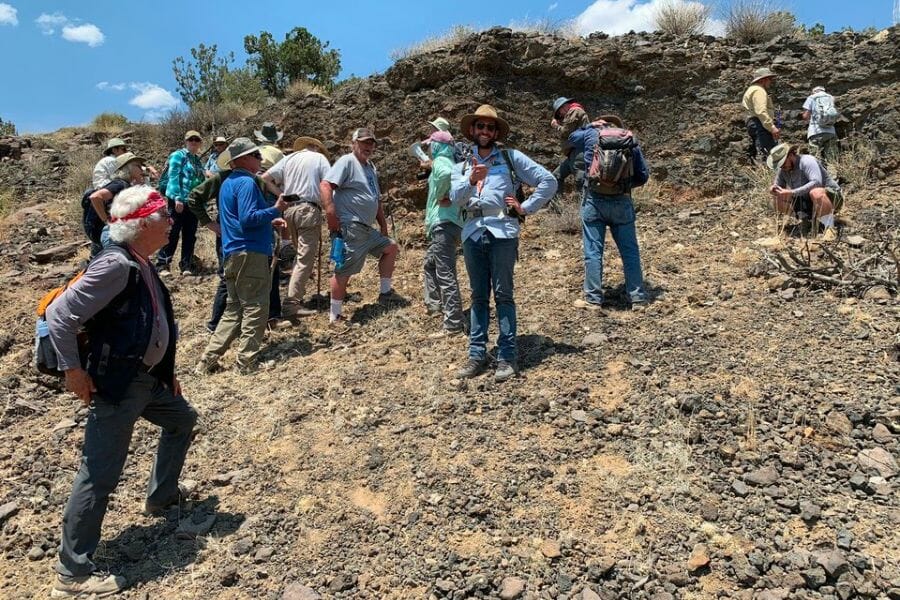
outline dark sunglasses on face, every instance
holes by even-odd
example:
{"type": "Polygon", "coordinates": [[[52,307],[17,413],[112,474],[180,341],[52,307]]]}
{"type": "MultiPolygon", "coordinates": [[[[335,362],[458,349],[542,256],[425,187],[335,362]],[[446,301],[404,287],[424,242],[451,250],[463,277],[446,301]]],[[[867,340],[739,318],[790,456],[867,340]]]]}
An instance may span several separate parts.
{"type": "Polygon", "coordinates": [[[262,156],[260,152],[255,152],[249,155],[252,157],[260,160],[262,159],[262,156]]]}
{"type": "Polygon", "coordinates": [[[202,141],[201,138],[193,137],[187,139],[187,141],[192,142],[200,142],[202,141]]]}
{"type": "Polygon", "coordinates": [[[496,126],[494,123],[490,123],[479,122],[474,125],[477,130],[486,130],[492,132],[496,130],[496,126]]]}

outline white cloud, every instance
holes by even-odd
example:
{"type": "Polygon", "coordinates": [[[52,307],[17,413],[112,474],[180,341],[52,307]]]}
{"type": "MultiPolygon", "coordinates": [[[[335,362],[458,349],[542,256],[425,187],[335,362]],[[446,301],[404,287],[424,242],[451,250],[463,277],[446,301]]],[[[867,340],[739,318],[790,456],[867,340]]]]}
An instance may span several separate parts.
{"type": "Polygon", "coordinates": [[[68,24],[70,20],[61,13],[57,12],[52,14],[42,13],[35,21],[35,22],[44,35],[53,35],[61,27],[68,24]]]}
{"type": "Polygon", "coordinates": [[[101,30],[96,26],[89,23],[78,25],[67,25],[63,27],[62,32],[63,39],[74,42],[85,43],[91,47],[96,47],[104,43],[105,37],[101,30]]]}
{"type": "Polygon", "coordinates": [[[145,110],[158,112],[175,108],[179,102],[177,98],[170,92],[164,88],[156,84],[145,82],[141,83],[130,83],[129,88],[139,93],[129,101],[129,104],[145,110]]]}
{"type": "Polygon", "coordinates": [[[7,25],[18,26],[17,9],[6,3],[0,3],[0,25],[7,25]]]}
{"type": "MultiPolygon", "coordinates": [[[[574,21],[576,30],[580,35],[586,35],[595,31],[601,31],[611,35],[619,35],[632,31],[650,31],[654,30],[653,17],[659,5],[673,0],[650,0],[642,3],[637,0],[595,0],[586,10],[576,17],[574,21]]],[[[706,32],[713,35],[722,35],[724,31],[724,22],[710,18],[706,32]]],[[[693,0],[675,0],[680,4],[701,4],[693,0]]]]}
{"type": "Polygon", "coordinates": [[[106,81],[102,81],[96,84],[97,89],[101,90],[124,91],[129,85],[125,83],[119,83],[113,84],[106,81]]]}
{"type": "Polygon", "coordinates": [[[549,5],[548,10],[549,11],[554,11],[558,6],[558,2],[553,2],[553,3],[549,5]]]}

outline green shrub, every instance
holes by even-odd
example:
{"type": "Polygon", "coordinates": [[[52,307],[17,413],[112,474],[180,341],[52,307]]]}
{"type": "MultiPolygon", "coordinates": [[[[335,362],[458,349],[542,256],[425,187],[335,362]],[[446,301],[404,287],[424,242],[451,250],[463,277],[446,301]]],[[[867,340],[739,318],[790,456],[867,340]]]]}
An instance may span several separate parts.
{"type": "Polygon", "coordinates": [[[8,121],[4,122],[0,117],[0,135],[8,135],[13,136],[17,134],[15,125],[11,122],[8,121]]]}

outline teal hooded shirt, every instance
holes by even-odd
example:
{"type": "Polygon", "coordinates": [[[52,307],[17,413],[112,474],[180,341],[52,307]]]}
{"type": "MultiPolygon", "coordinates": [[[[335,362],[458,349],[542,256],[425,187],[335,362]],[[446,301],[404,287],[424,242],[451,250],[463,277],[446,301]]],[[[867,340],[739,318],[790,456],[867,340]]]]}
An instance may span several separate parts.
{"type": "Polygon", "coordinates": [[[451,184],[451,173],[454,165],[453,161],[454,151],[453,145],[437,142],[431,142],[432,168],[428,181],[429,185],[425,216],[426,234],[430,235],[432,228],[441,223],[451,222],[461,227],[463,224],[460,207],[452,206],[440,207],[440,199],[448,197],[451,184]]]}

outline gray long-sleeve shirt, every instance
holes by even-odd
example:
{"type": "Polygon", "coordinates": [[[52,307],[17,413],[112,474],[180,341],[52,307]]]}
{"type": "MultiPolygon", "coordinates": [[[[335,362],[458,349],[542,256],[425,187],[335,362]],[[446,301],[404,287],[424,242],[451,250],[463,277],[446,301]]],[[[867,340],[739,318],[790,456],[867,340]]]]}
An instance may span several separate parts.
{"type": "Polygon", "coordinates": [[[142,361],[149,367],[153,367],[163,359],[168,345],[170,333],[161,289],[151,270],[152,266],[137,260],[133,262],[121,253],[108,253],[92,261],[82,277],[68,288],[46,309],[46,319],[52,344],[57,353],[61,370],[81,368],[77,340],[77,334],[84,324],[106,306],[125,289],[132,266],[137,263],[144,282],[150,286],[155,296],[158,318],[154,319],[153,331],[142,361]]]}
{"type": "Polygon", "coordinates": [[[821,187],[839,190],[840,186],[835,182],[828,172],[824,169],[816,158],[807,154],[801,154],[797,163],[791,171],[778,170],[775,181],[775,185],[792,190],[793,197],[807,197],[812,189],[821,187]]]}

